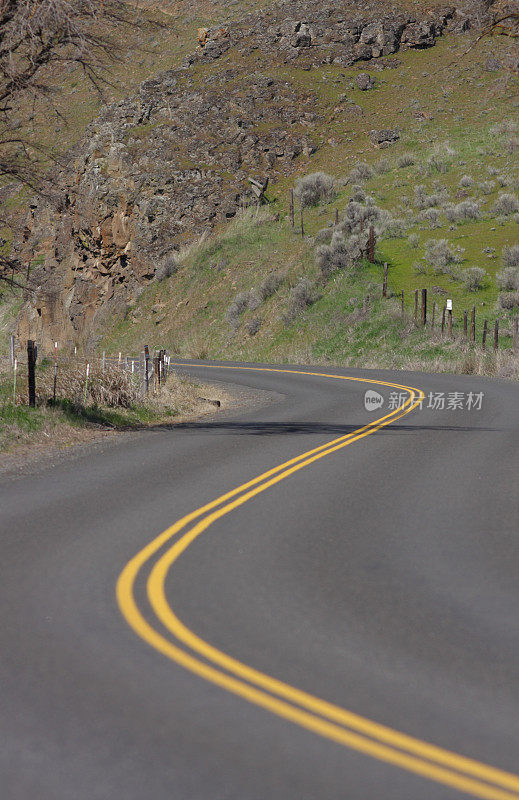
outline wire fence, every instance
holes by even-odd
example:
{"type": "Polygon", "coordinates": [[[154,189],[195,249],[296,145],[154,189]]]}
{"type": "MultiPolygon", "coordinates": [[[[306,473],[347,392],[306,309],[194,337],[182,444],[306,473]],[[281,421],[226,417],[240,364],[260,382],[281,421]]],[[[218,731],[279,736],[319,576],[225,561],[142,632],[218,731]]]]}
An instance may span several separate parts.
{"type": "Polygon", "coordinates": [[[111,354],[104,352],[100,355],[79,354],[76,349],[62,352],[56,342],[53,352],[41,357],[35,342],[28,339],[26,343],[17,342],[12,335],[9,344],[9,353],[0,357],[3,374],[12,373],[12,404],[28,402],[33,407],[44,395],[47,402],[65,396],[76,401],[83,399],[84,403],[89,399],[94,402],[105,400],[111,405],[127,405],[130,398],[140,397],[144,399],[148,393],[157,391],[166,383],[171,372],[171,357],[165,349],[151,351],[147,345],[139,355],[111,354]]]}

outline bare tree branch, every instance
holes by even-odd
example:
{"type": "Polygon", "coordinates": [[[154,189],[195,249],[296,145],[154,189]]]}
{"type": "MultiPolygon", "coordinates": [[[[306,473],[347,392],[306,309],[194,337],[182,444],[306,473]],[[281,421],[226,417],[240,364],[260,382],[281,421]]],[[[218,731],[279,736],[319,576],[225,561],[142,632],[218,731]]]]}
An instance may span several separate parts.
{"type": "MultiPolygon", "coordinates": [[[[60,113],[53,102],[55,87],[49,80],[49,69],[77,65],[100,94],[104,85],[111,86],[107,72],[107,65],[122,58],[122,29],[131,26],[140,26],[142,17],[135,19],[135,11],[123,0],[0,0],[0,119],[4,119],[0,126],[0,185],[10,181],[30,187],[35,192],[45,191],[44,166],[53,156],[48,150],[24,134],[23,127],[15,116],[25,103],[46,98],[56,112],[60,113]]],[[[13,281],[13,274],[24,273],[25,269],[16,259],[0,253],[0,280],[13,281]]]]}

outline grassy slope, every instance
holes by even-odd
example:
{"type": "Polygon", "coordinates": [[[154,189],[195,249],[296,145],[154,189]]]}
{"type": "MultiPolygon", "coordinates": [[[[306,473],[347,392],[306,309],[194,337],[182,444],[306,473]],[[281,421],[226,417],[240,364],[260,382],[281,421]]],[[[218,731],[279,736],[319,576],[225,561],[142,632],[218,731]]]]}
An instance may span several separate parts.
{"type": "MultiPolygon", "coordinates": [[[[379,302],[382,261],[390,264],[390,288],[396,293],[404,289],[410,303],[412,289],[424,287],[444,287],[454,301],[455,317],[459,322],[461,310],[478,305],[478,332],[485,316],[492,322],[496,315],[497,287],[494,278],[503,245],[518,241],[518,224],[512,219],[495,219],[491,208],[499,193],[518,189],[517,152],[509,149],[509,137],[494,136],[490,130],[495,123],[518,115],[512,77],[505,72],[486,72],[481,68],[487,57],[507,48],[508,41],[486,40],[460,59],[469,42],[466,37],[445,37],[432,50],[398,53],[399,67],[375,72],[377,89],[365,93],[350,87],[358,68],[347,69],[331,65],[305,72],[291,66],[269,66],[268,72],[315,92],[317,109],[324,120],[311,133],[321,146],[315,157],[300,160],[299,174],[323,169],[341,179],[360,158],[372,164],[387,158],[392,169],[367,181],[364,187],[379,205],[408,220],[405,238],[384,239],[378,246],[376,266],[365,265],[358,275],[339,273],[321,290],[323,296],[288,326],[282,320],[292,288],[303,275],[314,281],[318,276],[311,237],[332,219],[335,207],[345,208],[351,193],[347,186],[332,204],[306,212],[306,240],[289,230],[285,197],[292,180],[281,180],[270,189],[271,211],[280,213],[280,220],[253,225],[235,223],[186,257],[178,274],[146,291],[135,307],[108,332],[102,346],[106,349],[141,349],[143,344],[166,346],[182,355],[271,360],[329,360],[340,363],[426,366],[433,369],[476,369],[471,354],[460,361],[458,344],[446,343],[401,323],[396,304],[379,302]],[[441,185],[452,202],[458,202],[459,180],[465,173],[474,177],[475,185],[465,191],[481,203],[481,220],[451,226],[442,214],[439,229],[417,220],[412,201],[415,186],[422,183],[430,194],[441,185]],[[481,265],[490,273],[486,287],[476,293],[466,292],[460,282],[433,272],[417,275],[413,265],[423,256],[425,240],[445,238],[464,249],[462,267],[481,265]],[[282,268],[287,274],[278,292],[254,311],[246,310],[236,331],[226,322],[226,311],[236,294],[259,286],[265,274],[282,268]],[[386,151],[372,149],[367,134],[371,128],[401,127],[401,140],[386,151]],[[447,172],[439,173],[426,166],[429,156],[448,142],[456,154],[446,157],[447,172]],[[494,179],[492,170],[503,176],[508,185],[484,194],[477,183],[494,179]],[[416,165],[402,169],[396,166],[398,156],[411,151],[416,157],[416,165]],[[256,318],[262,320],[258,334],[250,336],[246,324],[256,318]],[[416,249],[407,240],[412,232],[420,238],[416,249]],[[494,248],[495,255],[481,252],[484,247],[494,248]],[[363,113],[350,109],[354,105],[361,106],[363,113]]],[[[221,70],[229,60],[244,59],[230,50],[216,65],[221,70]]],[[[259,68],[258,54],[251,54],[251,63],[242,63],[242,68],[259,68]]]]}

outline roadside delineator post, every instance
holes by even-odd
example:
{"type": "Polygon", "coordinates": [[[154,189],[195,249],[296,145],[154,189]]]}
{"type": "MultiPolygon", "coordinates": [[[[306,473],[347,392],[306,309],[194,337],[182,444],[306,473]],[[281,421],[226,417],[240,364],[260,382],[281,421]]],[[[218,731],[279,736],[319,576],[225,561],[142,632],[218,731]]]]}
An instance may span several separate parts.
{"type": "Polygon", "coordinates": [[[448,333],[450,338],[452,338],[453,334],[453,329],[452,324],[453,326],[453,317],[452,310],[450,307],[448,310],[448,333]]]}
{"type": "Polygon", "coordinates": [[[86,406],[87,401],[88,383],[90,369],[90,365],[91,364],[87,363],[86,368],[85,388],[84,395],[84,405],[86,406]]]}
{"type": "Polygon", "coordinates": [[[18,359],[14,358],[13,371],[13,408],[16,404],[16,392],[17,372],[17,360],[18,359]]]}

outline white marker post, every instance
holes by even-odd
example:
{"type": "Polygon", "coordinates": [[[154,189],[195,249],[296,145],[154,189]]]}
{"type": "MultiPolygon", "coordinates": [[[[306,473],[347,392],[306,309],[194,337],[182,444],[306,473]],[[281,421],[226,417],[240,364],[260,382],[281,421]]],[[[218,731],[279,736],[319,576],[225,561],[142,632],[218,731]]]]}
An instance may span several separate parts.
{"type": "Polygon", "coordinates": [[[86,376],[85,387],[84,402],[85,407],[86,405],[87,399],[88,381],[89,375],[90,365],[91,364],[87,363],[86,368],[86,376]]]}
{"type": "Polygon", "coordinates": [[[53,404],[55,404],[56,400],[57,377],[57,351],[58,345],[57,341],[54,343],[55,351],[54,375],[53,390],[53,404]]]}

